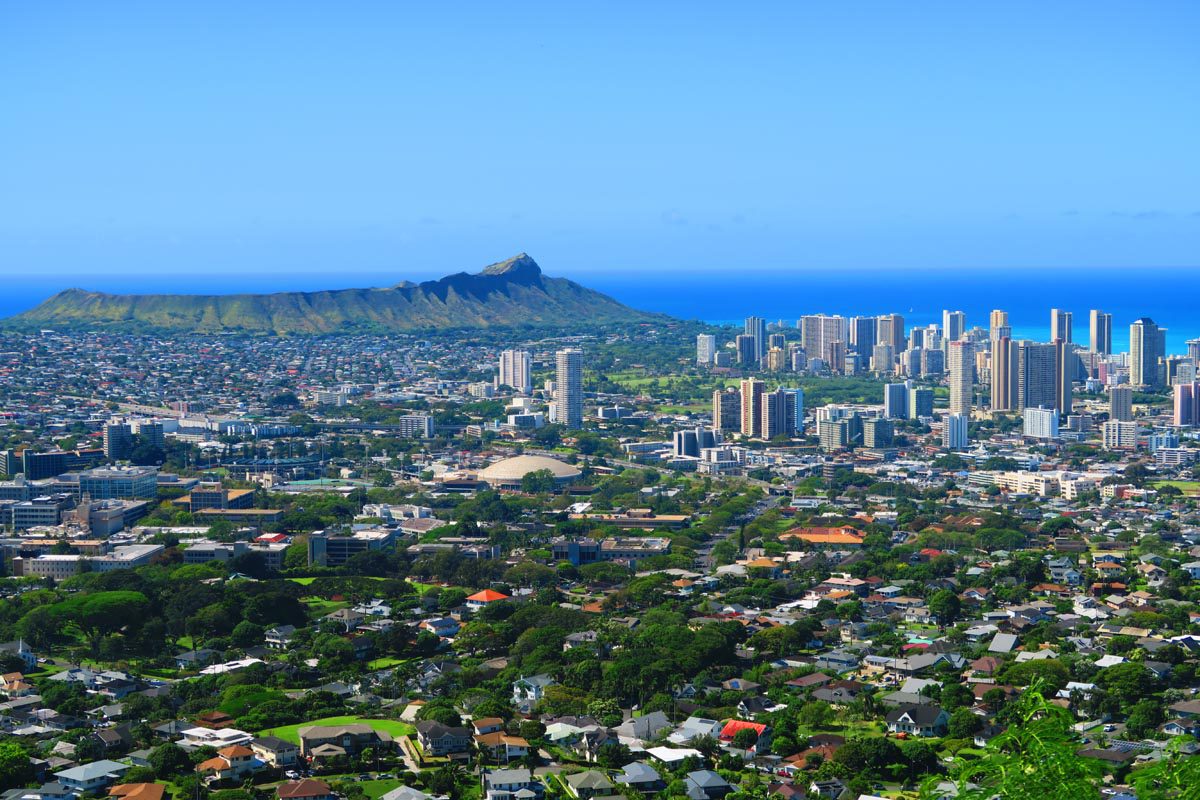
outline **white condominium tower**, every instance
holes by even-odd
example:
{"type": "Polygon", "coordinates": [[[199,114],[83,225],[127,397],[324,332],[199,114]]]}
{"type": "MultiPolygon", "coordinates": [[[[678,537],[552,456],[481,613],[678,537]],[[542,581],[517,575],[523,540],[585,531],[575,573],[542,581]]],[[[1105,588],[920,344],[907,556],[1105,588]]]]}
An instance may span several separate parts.
{"type": "Polygon", "coordinates": [[[568,428],[575,429],[582,427],[583,411],[583,401],[582,378],[583,374],[582,351],[576,348],[567,348],[557,352],[556,357],[557,374],[555,387],[556,421],[568,428]]]}
{"type": "Polygon", "coordinates": [[[500,354],[499,365],[499,385],[510,387],[524,394],[529,394],[532,390],[531,356],[529,352],[521,350],[505,350],[500,354]]]}
{"type": "Polygon", "coordinates": [[[950,397],[949,410],[950,415],[970,415],[974,378],[973,348],[970,342],[961,340],[949,342],[948,356],[950,397]]]}

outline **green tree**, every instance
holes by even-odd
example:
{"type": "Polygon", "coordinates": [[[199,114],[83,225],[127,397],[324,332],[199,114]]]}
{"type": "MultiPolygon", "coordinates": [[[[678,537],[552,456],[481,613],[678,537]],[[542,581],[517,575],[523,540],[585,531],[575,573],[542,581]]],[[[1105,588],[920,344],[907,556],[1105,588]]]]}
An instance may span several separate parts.
{"type": "Polygon", "coordinates": [[[6,790],[26,786],[34,778],[34,769],[28,754],[16,741],[0,741],[0,790],[6,790]]]}

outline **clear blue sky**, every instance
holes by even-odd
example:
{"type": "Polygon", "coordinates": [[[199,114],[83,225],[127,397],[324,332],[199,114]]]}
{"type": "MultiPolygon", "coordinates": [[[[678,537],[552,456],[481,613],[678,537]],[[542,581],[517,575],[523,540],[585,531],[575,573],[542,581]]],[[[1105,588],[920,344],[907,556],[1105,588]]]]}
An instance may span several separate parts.
{"type": "Polygon", "coordinates": [[[585,3],[12,2],[0,5],[0,273],[47,276],[207,270],[218,276],[281,271],[363,273],[416,277],[466,269],[527,249],[553,274],[585,276],[595,270],[1165,266],[1200,266],[1200,2],[585,3]]]}

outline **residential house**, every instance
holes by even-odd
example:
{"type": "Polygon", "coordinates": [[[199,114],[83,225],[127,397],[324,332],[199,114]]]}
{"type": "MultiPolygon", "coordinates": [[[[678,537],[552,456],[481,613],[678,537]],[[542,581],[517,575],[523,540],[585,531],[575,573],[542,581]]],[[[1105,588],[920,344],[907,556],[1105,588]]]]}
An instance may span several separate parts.
{"type": "Polygon", "coordinates": [[[258,761],[253,750],[242,745],[236,745],[223,748],[217,751],[217,755],[200,763],[195,767],[195,771],[208,780],[217,781],[238,781],[260,769],[263,763],[258,761]]]}
{"type": "Polygon", "coordinates": [[[565,780],[569,793],[579,800],[592,800],[592,798],[609,796],[615,793],[614,783],[604,774],[595,770],[589,770],[566,776],[565,780]]]}
{"type": "Polygon", "coordinates": [[[327,782],[312,778],[306,778],[301,780],[284,782],[275,789],[278,800],[336,800],[336,796],[327,782]]]}
{"type": "Polygon", "coordinates": [[[284,650],[290,647],[296,632],[296,627],[292,625],[280,625],[269,629],[265,632],[264,639],[267,646],[272,649],[284,650]]]}
{"type": "Polygon", "coordinates": [[[719,737],[723,728],[722,724],[716,720],[697,717],[689,717],[674,730],[668,737],[668,741],[677,744],[687,744],[697,737],[709,736],[715,739],[719,737]]]}
{"type": "Polygon", "coordinates": [[[440,757],[469,752],[472,739],[471,731],[466,727],[448,726],[430,719],[417,723],[416,728],[418,741],[425,755],[440,757]]]}
{"type": "Polygon", "coordinates": [[[551,677],[544,674],[540,674],[532,676],[522,676],[512,683],[513,695],[513,704],[522,711],[530,711],[543,698],[545,689],[557,682],[551,677]]]}
{"type": "Polygon", "coordinates": [[[634,761],[624,767],[621,773],[616,776],[616,782],[627,786],[642,793],[655,793],[665,788],[666,784],[659,772],[643,761],[634,761]]]}
{"type": "Polygon", "coordinates": [[[363,722],[336,726],[305,726],[298,730],[301,755],[306,757],[325,758],[354,755],[368,748],[379,748],[390,751],[394,743],[391,735],[385,731],[378,731],[363,722]]]}
{"type": "Polygon", "coordinates": [[[527,769],[501,769],[485,771],[481,777],[485,800],[535,800],[543,794],[544,784],[527,769]]]}
{"type": "Polygon", "coordinates": [[[752,731],[756,736],[754,743],[744,749],[748,751],[760,752],[769,745],[772,731],[768,725],[745,720],[731,719],[725,723],[718,738],[723,743],[732,744],[742,731],[752,731]]]}
{"type": "Polygon", "coordinates": [[[529,754],[529,742],[522,737],[510,735],[502,731],[497,731],[491,733],[475,736],[474,740],[477,748],[481,753],[486,753],[497,762],[507,763],[514,759],[521,758],[529,754]]]}
{"type": "Polygon", "coordinates": [[[733,791],[733,787],[719,774],[711,770],[698,770],[688,773],[685,777],[686,794],[692,800],[720,800],[733,791]]]}
{"type": "MultiPolygon", "coordinates": [[[[129,783],[111,786],[108,791],[108,797],[117,800],[163,800],[167,785],[158,783],[129,783]]],[[[41,800],[49,800],[43,794],[41,800]]]]}
{"type": "Polygon", "coordinates": [[[299,757],[299,746],[289,741],[273,736],[262,736],[252,740],[249,745],[257,758],[265,764],[277,768],[285,768],[297,764],[299,757]]]}
{"type": "Polygon", "coordinates": [[[889,712],[885,717],[889,731],[895,733],[905,733],[928,737],[939,736],[945,733],[950,716],[939,706],[935,704],[925,705],[901,705],[889,712]]]}
{"type": "Polygon", "coordinates": [[[55,777],[67,790],[76,795],[99,792],[115,784],[132,767],[110,760],[99,760],[54,773],[55,777]]]}

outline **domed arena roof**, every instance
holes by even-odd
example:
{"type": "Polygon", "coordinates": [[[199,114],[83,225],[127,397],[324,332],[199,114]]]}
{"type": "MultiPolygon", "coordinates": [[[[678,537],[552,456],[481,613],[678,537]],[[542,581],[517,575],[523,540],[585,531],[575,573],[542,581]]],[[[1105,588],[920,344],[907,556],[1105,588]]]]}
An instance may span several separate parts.
{"type": "Polygon", "coordinates": [[[559,482],[572,480],[580,476],[581,472],[574,467],[560,460],[544,456],[532,455],[521,455],[499,461],[487,467],[479,473],[479,478],[489,483],[509,483],[518,482],[527,474],[547,469],[559,482]]]}

